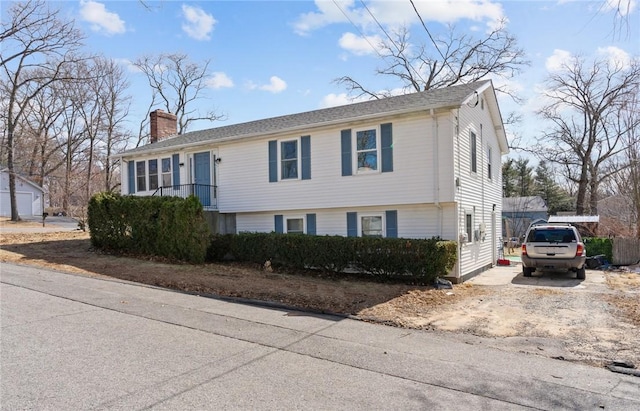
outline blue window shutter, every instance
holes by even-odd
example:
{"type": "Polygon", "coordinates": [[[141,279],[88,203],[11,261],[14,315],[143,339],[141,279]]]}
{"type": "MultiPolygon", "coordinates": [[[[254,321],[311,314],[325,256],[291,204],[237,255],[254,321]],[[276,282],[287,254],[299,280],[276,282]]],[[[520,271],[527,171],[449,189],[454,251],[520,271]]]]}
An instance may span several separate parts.
{"type": "Polygon", "coordinates": [[[173,189],[177,189],[180,184],[180,179],[179,158],[179,154],[173,154],[172,157],[172,162],[173,184],[173,189]]]}
{"type": "Polygon", "coordinates": [[[128,194],[134,194],[135,192],[135,163],[133,160],[128,162],[128,194]]]}
{"type": "Polygon", "coordinates": [[[269,182],[277,182],[278,169],[277,148],[277,140],[271,140],[268,144],[269,166],[269,182]]]}
{"type": "Polygon", "coordinates": [[[311,169],[310,136],[301,136],[301,179],[306,180],[311,179],[311,169]]]}
{"type": "Polygon", "coordinates": [[[316,235],[316,215],[315,213],[313,214],[307,214],[306,217],[306,223],[307,227],[306,234],[311,235],[316,235]]]}
{"type": "Polygon", "coordinates": [[[283,229],[283,215],[275,215],[274,218],[275,232],[280,234],[284,232],[283,229]]]}
{"type": "Polygon", "coordinates": [[[347,236],[350,237],[356,237],[358,236],[357,227],[357,213],[355,212],[347,212],[347,236]]]}
{"type": "Polygon", "coordinates": [[[385,212],[386,216],[386,238],[398,238],[397,223],[397,210],[389,210],[385,212]]]}
{"type": "Polygon", "coordinates": [[[351,130],[347,129],[341,131],[341,152],[342,158],[342,176],[347,176],[352,175],[352,143],[351,130]]]}
{"type": "Polygon", "coordinates": [[[393,150],[392,127],[392,123],[381,124],[381,158],[382,162],[381,167],[381,172],[389,172],[393,171],[393,150]]]}

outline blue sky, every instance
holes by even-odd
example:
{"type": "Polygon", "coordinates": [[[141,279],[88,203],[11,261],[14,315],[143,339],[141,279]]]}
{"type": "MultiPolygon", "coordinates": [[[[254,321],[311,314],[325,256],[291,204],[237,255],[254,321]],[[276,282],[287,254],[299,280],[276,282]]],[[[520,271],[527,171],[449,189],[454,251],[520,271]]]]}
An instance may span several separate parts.
{"type": "MultiPolygon", "coordinates": [[[[54,3],[86,33],[88,50],[115,59],[126,66],[133,98],[132,129],[136,127],[151,98],[144,77],[129,64],[143,54],[186,53],[195,63],[210,59],[210,77],[204,100],[200,102],[204,110],[213,107],[228,117],[225,122],[197,123],[190,130],[207,128],[299,112],[348,103],[349,99],[344,88],[331,81],[347,74],[374,90],[391,89],[401,86],[395,78],[375,76],[373,71],[383,63],[371,46],[386,36],[371,15],[388,31],[400,24],[411,25],[413,39],[423,41],[426,37],[409,0],[365,1],[356,0],[300,1],[114,1],[82,0],[54,3]]],[[[595,56],[613,56],[619,59],[639,58],[640,52],[640,8],[637,0],[623,0],[625,8],[619,11],[627,25],[616,19],[615,0],[593,1],[571,1],[413,0],[433,35],[443,32],[446,24],[454,24],[459,32],[472,35],[486,31],[500,18],[507,18],[509,31],[516,36],[532,65],[507,83],[525,99],[524,105],[516,106],[509,98],[499,97],[504,117],[508,111],[519,111],[527,119],[518,129],[510,130],[528,138],[535,136],[539,126],[533,114],[539,103],[538,92],[547,73],[570,55],[595,56]]],[[[505,80],[493,79],[497,85],[503,85],[505,80]]]]}

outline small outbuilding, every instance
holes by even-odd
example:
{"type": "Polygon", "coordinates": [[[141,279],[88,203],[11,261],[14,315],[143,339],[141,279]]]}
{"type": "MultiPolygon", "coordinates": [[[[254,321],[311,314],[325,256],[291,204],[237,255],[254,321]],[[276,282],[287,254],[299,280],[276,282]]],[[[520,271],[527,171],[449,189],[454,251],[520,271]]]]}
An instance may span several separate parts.
{"type": "MultiPolygon", "coordinates": [[[[35,183],[20,175],[16,175],[16,199],[18,210],[18,214],[23,217],[36,216],[41,216],[44,210],[45,190],[35,183]]],[[[6,167],[0,170],[0,217],[11,217],[11,207],[9,185],[9,171],[6,167]]]]}

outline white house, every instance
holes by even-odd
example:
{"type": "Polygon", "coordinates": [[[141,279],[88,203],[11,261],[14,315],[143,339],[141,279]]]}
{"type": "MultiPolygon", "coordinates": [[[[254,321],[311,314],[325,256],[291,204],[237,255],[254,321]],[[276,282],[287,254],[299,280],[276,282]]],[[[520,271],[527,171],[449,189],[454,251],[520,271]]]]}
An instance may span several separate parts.
{"type": "MultiPolygon", "coordinates": [[[[16,175],[16,200],[18,209],[18,213],[21,217],[36,216],[43,216],[45,192],[43,188],[20,175],[16,175]]],[[[11,217],[11,209],[9,185],[9,172],[6,167],[5,169],[0,170],[0,216],[7,217],[11,217]]]]}
{"type": "Polygon", "coordinates": [[[501,156],[508,152],[507,141],[494,89],[490,80],[341,106],[175,135],[175,116],[159,111],[151,114],[152,143],[121,154],[123,193],[139,195],[185,195],[192,192],[198,195],[206,209],[213,210],[228,221],[233,232],[300,232],[317,235],[374,236],[410,238],[438,237],[459,242],[459,259],[450,279],[460,282],[495,265],[501,228],[502,189],[501,156]]]}

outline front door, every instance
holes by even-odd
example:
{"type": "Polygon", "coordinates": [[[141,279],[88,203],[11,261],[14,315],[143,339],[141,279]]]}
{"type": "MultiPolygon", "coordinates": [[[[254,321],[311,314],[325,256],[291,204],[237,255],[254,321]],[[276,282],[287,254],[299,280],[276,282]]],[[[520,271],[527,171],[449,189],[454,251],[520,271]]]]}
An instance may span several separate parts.
{"type": "Polygon", "coordinates": [[[207,207],[211,205],[211,194],[212,190],[211,183],[210,158],[210,152],[194,153],[194,180],[195,188],[194,193],[199,199],[203,206],[207,207]]]}

